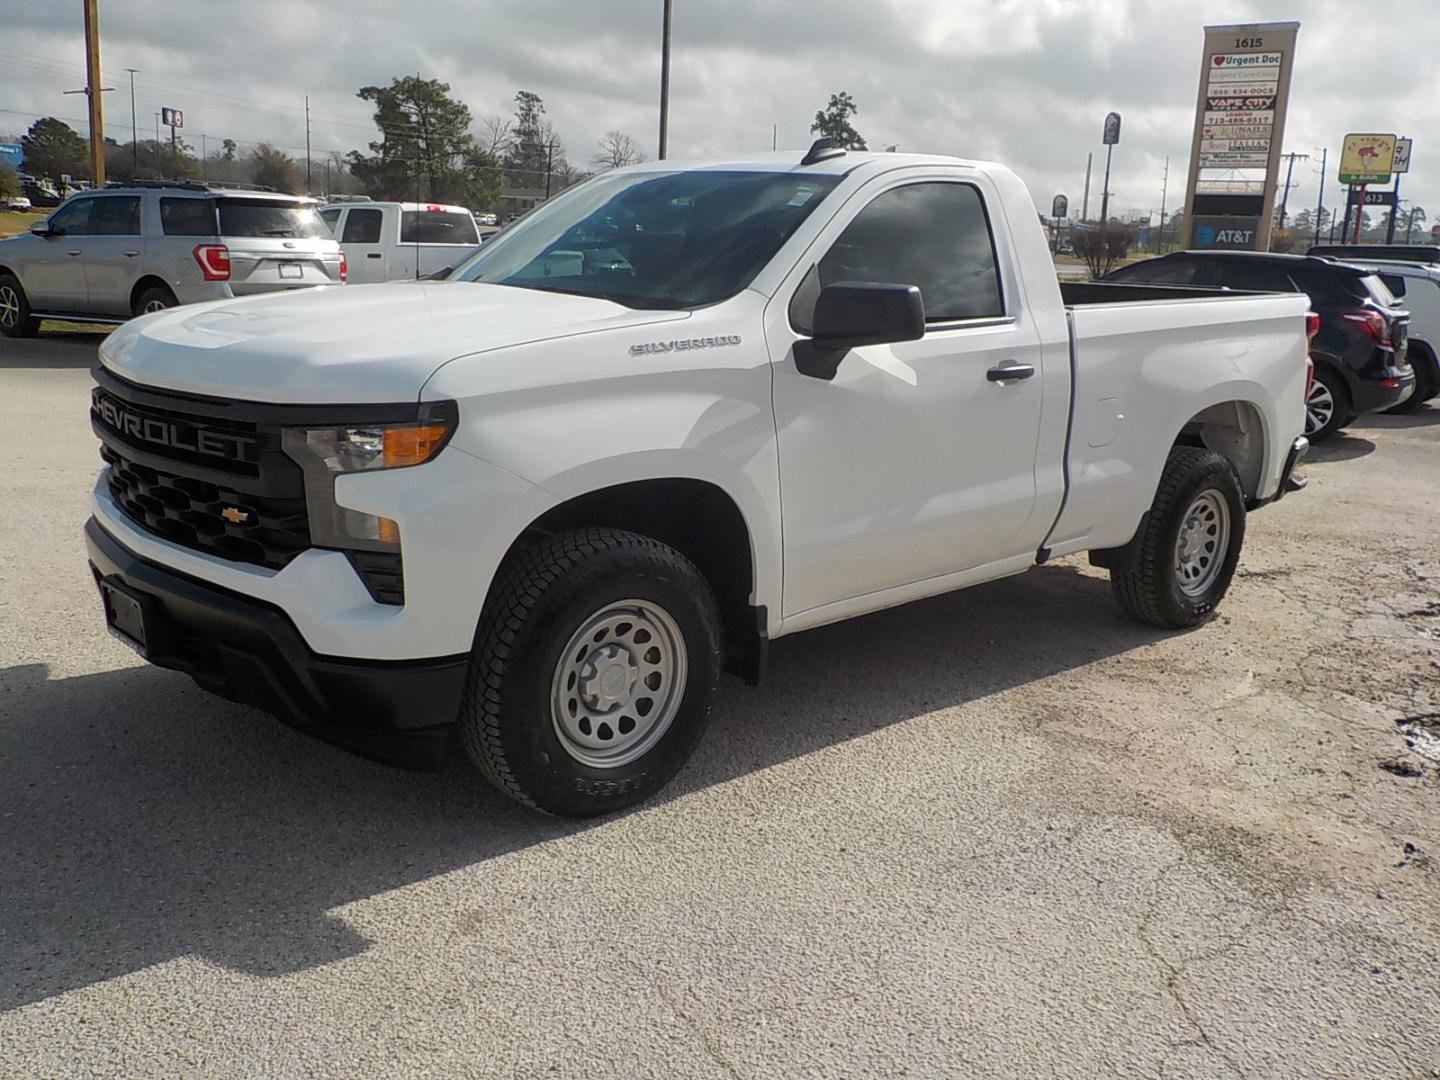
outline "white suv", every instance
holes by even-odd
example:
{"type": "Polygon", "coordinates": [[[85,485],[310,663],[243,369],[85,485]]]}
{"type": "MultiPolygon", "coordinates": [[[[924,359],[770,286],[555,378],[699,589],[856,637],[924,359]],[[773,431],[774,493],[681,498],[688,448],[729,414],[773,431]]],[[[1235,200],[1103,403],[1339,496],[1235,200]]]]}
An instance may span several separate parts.
{"type": "Polygon", "coordinates": [[[342,252],[317,214],[315,200],[276,193],[213,187],[202,184],[158,182],[83,192],[70,198],[26,233],[0,241],[0,332],[13,338],[34,335],[42,318],[108,323],[182,304],[345,282],[347,268],[342,252]]]}

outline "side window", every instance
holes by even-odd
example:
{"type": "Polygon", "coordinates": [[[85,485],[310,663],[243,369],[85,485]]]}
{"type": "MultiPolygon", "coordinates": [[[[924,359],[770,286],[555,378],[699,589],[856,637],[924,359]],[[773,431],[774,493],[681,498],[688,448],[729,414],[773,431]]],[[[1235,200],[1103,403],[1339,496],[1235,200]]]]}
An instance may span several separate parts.
{"type": "Polygon", "coordinates": [[[380,243],[383,212],[378,209],[351,208],[345,220],[342,242],[353,243],[380,243]]]}
{"type": "Polygon", "coordinates": [[[802,329],[812,325],[813,307],[821,287],[839,281],[902,283],[920,288],[928,323],[1002,316],[1005,311],[991,229],[979,191],[971,185],[957,182],[921,182],[885,191],[869,203],[842,232],[797,293],[791,308],[792,323],[802,329]]]}
{"type": "Polygon", "coordinates": [[[140,198],[136,196],[105,196],[93,200],[94,206],[91,217],[91,233],[95,235],[126,236],[140,236],[140,198]]]}
{"type": "Polygon", "coordinates": [[[62,207],[50,217],[49,224],[53,230],[63,235],[74,236],[90,235],[91,229],[91,221],[92,207],[96,201],[93,197],[74,201],[62,207]]]}
{"type": "Polygon", "coordinates": [[[197,198],[161,198],[159,202],[163,233],[168,236],[215,236],[217,232],[212,200],[197,198]]]}
{"type": "Polygon", "coordinates": [[[332,208],[320,210],[320,216],[333,236],[336,231],[336,226],[342,212],[341,208],[332,208]]]}
{"type": "Polygon", "coordinates": [[[1405,277],[1397,274],[1378,274],[1380,279],[1393,296],[1398,299],[1406,296],[1407,292],[1405,277]]]}
{"type": "Polygon", "coordinates": [[[1192,261],[1173,258],[1161,258],[1142,261],[1112,275],[1113,280],[1124,283],[1180,286],[1191,285],[1196,280],[1196,267],[1192,261]]]}
{"type": "Polygon", "coordinates": [[[1283,268],[1249,260],[1213,259],[1202,263],[1196,279],[1197,284],[1243,291],[1282,292],[1290,293],[1298,291],[1297,287],[1283,268]]]}

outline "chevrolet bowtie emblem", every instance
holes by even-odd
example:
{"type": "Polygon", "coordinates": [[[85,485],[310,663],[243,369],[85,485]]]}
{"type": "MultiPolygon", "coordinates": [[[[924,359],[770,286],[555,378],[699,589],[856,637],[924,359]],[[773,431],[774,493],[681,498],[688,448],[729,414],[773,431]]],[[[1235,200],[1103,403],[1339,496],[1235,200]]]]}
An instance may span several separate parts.
{"type": "Polygon", "coordinates": [[[220,515],[227,521],[233,524],[240,524],[248,522],[252,516],[249,512],[236,507],[227,506],[221,510],[220,515]]]}

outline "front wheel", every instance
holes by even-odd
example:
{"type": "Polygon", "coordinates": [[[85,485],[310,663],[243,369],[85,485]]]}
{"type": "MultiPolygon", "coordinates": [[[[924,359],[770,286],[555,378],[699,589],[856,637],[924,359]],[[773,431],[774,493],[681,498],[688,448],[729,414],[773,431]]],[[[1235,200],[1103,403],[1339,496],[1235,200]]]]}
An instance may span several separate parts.
{"type": "Polygon", "coordinates": [[[1192,447],[1175,447],[1168,458],[1155,499],[1130,565],[1124,570],[1112,570],[1112,586],[1120,605],[1134,618],[1159,628],[1178,629],[1196,626],[1211,617],[1233,578],[1243,541],[1245,526],[1244,496],[1235,472],[1228,460],[1213,451],[1192,447]]]}
{"type": "Polygon", "coordinates": [[[686,558],[657,540],[618,530],[588,527],[548,536],[518,555],[498,575],[480,622],[459,724],[462,741],[471,760],[498,789],[518,801],[548,812],[577,818],[604,814],[643,801],[667,783],[689,758],[706,725],[720,668],[720,619],[710,585],[686,558]]]}
{"type": "Polygon", "coordinates": [[[14,338],[34,337],[38,330],[40,320],[33,316],[26,294],[18,279],[9,273],[0,275],[0,334],[14,338]]]}

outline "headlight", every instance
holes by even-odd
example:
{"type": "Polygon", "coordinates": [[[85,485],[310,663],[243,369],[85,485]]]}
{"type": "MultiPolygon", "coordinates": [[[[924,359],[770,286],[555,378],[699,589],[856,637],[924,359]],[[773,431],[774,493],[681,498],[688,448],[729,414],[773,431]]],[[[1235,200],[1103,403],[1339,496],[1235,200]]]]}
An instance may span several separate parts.
{"type": "Polygon", "coordinates": [[[457,411],[453,401],[422,405],[420,418],[412,421],[288,428],[282,434],[282,449],[303,469],[312,544],[340,549],[399,552],[399,525],[393,520],[339,506],[335,501],[334,482],[337,475],[419,465],[436,457],[456,427],[457,411]]]}

